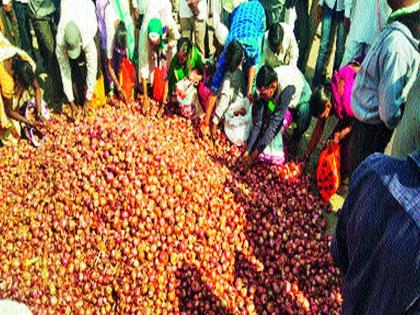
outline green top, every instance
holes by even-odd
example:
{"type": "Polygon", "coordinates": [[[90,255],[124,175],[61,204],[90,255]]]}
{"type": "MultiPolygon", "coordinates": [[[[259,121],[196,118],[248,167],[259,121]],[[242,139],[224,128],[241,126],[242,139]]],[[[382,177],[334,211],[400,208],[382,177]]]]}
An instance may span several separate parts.
{"type": "Polygon", "coordinates": [[[1,6],[0,8],[0,30],[13,46],[20,48],[21,47],[21,43],[19,30],[16,16],[14,11],[8,12],[10,13],[5,12],[3,8],[1,6]]]}
{"type": "Polygon", "coordinates": [[[195,46],[193,46],[192,52],[184,65],[180,64],[177,53],[172,59],[168,75],[169,91],[171,94],[175,89],[176,83],[185,78],[188,78],[193,70],[198,70],[201,75],[204,71],[204,63],[200,54],[195,46]]]}

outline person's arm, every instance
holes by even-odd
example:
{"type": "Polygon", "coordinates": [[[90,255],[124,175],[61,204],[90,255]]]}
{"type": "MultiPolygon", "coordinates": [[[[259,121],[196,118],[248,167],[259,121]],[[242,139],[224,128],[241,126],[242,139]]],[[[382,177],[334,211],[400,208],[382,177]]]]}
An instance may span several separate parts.
{"type": "Polygon", "coordinates": [[[345,8],[344,12],[345,18],[349,19],[350,21],[351,11],[352,13],[353,1],[355,0],[344,0],[344,8],[345,8]]]}
{"type": "Polygon", "coordinates": [[[38,116],[42,115],[41,114],[41,110],[42,94],[41,89],[37,80],[38,79],[34,79],[33,83],[32,84],[33,89],[35,94],[35,99],[38,116]]]}
{"type": "Polygon", "coordinates": [[[86,99],[87,101],[91,101],[93,96],[95,87],[97,74],[98,64],[98,54],[94,39],[93,41],[93,38],[84,51],[85,52],[86,60],[87,73],[86,82],[87,86],[86,99]]]}
{"type": "Polygon", "coordinates": [[[253,101],[253,88],[254,80],[256,75],[256,71],[257,67],[255,65],[251,67],[250,67],[248,71],[248,75],[247,92],[247,96],[251,104],[253,101]]]}
{"type": "Polygon", "coordinates": [[[28,119],[20,114],[18,110],[13,109],[13,99],[7,98],[3,96],[4,110],[7,117],[11,118],[19,122],[24,123],[30,126],[37,128],[36,122],[28,120],[28,119]]]}
{"type": "Polygon", "coordinates": [[[292,99],[296,89],[292,86],[288,86],[281,92],[281,97],[280,104],[277,104],[276,108],[270,119],[270,123],[263,136],[256,146],[256,151],[259,153],[263,152],[266,147],[271,144],[271,143],[275,137],[281,130],[283,123],[286,111],[292,99]]]}
{"type": "Polygon", "coordinates": [[[62,45],[57,44],[56,51],[57,60],[59,65],[60,71],[63,87],[64,94],[66,95],[67,99],[70,103],[74,102],[73,88],[72,85],[71,70],[69,61],[66,51],[65,53],[65,48],[64,44],[62,45]]]}
{"type": "Polygon", "coordinates": [[[407,56],[403,53],[395,51],[382,58],[383,62],[382,68],[383,70],[380,76],[380,80],[377,93],[379,104],[379,117],[389,129],[394,129],[398,124],[402,116],[402,112],[401,108],[406,99],[402,94],[409,77],[408,76],[412,72],[409,68],[407,56]]]}
{"type": "Polygon", "coordinates": [[[244,156],[250,155],[254,152],[255,146],[258,140],[261,130],[263,122],[264,116],[264,104],[263,104],[259,101],[258,101],[253,104],[253,106],[259,106],[259,107],[256,112],[255,122],[250,134],[244,156]]]}
{"type": "Polygon", "coordinates": [[[202,124],[203,125],[202,132],[204,133],[208,133],[208,128],[214,107],[217,100],[217,96],[221,86],[222,86],[225,74],[225,56],[226,46],[223,51],[220,59],[217,66],[215,74],[213,78],[211,89],[212,90],[211,94],[209,98],[209,102],[202,124]],[[206,126],[207,130],[204,130],[205,128],[206,126]]]}
{"type": "Polygon", "coordinates": [[[212,4],[212,13],[213,25],[215,36],[220,45],[224,46],[229,32],[228,28],[222,23],[220,18],[222,13],[222,7],[221,0],[214,0],[212,4]]]}
{"type": "Polygon", "coordinates": [[[316,126],[313,132],[307,149],[305,155],[305,159],[308,160],[318,144],[321,138],[325,128],[327,118],[320,117],[317,121],[316,126]]]}

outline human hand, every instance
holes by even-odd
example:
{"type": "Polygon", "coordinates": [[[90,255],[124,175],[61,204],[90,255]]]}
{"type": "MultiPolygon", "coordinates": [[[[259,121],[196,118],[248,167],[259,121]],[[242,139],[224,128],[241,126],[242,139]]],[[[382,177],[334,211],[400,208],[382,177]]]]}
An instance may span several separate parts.
{"type": "Polygon", "coordinates": [[[321,20],[323,13],[323,7],[320,5],[318,5],[316,15],[316,20],[318,24],[322,21],[321,20]]]}
{"type": "Polygon", "coordinates": [[[203,138],[205,138],[209,137],[210,133],[210,130],[208,122],[207,122],[204,120],[203,120],[200,125],[200,132],[203,138]]]}
{"type": "Polygon", "coordinates": [[[195,72],[192,72],[190,75],[189,79],[193,82],[194,86],[197,86],[201,80],[202,78],[202,76],[195,72]]]}
{"type": "Polygon", "coordinates": [[[250,104],[253,104],[254,100],[254,95],[251,93],[250,92],[247,96],[248,100],[249,100],[250,104]]]}
{"type": "Polygon", "coordinates": [[[344,27],[347,33],[349,32],[351,24],[350,22],[350,18],[345,17],[344,20],[344,27]]]}
{"type": "Polygon", "coordinates": [[[140,12],[138,8],[134,8],[134,13],[133,11],[134,18],[136,22],[139,20],[140,16],[140,12]]]}
{"type": "Polygon", "coordinates": [[[218,127],[216,124],[212,124],[212,126],[210,130],[211,137],[213,140],[213,141],[217,139],[217,135],[218,127]]]}
{"type": "Polygon", "coordinates": [[[88,99],[86,99],[83,106],[83,112],[84,116],[89,115],[92,110],[92,101],[88,99]]]}
{"type": "Polygon", "coordinates": [[[144,115],[148,115],[150,111],[150,99],[147,95],[143,100],[143,104],[142,109],[143,107],[143,113],[144,115]]]}

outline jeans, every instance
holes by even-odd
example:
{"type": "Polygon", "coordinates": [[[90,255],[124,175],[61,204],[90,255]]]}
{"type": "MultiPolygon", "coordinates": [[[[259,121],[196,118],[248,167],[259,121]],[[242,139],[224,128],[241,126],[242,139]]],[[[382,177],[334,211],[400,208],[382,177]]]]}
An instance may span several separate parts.
{"type": "Polygon", "coordinates": [[[306,70],[306,58],[310,46],[310,42],[311,38],[309,31],[309,19],[308,10],[309,0],[297,0],[295,6],[297,15],[297,19],[294,28],[294,32],[296,39],[298,43],[299,50],[298,67],[304,74],[306,70]]]}
{"type": "Polygon", "coordinates": [[[15,12],[16,17],[20,35],[21,48],[26,52],[33,58],[34,56],[32,44],[32,39],[30,31],[29,12],[29,5],[14,0],[13,4],[13,8],[15,12]]]}
{"type": "Polygon", "coordinates": [[[339,69],[343,55],[345,50],[346,34],[344,23],[344,11],[339,11],[339,12],[334,9],[330,9],[325,3],[323,7],[322,26],[320,47],[313,80],[313,86],[317,86],[323,83],[322,81],[322,77],[324,73],[325,65],[327,59],[330,53],[329,46],[330,48],[330,43],[333,32],[333,28],[335,23],[337,24],[336,51],[334,61],[334,65],[333,69],[334,71],[339,69]]]}

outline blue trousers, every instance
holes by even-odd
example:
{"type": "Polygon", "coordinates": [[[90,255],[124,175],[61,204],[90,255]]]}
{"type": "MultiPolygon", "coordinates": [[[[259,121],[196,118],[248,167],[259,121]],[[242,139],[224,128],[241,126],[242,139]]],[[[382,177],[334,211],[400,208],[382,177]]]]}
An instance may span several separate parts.
{"type": "Polygon", "coordinates": [[[320,46],[312,85],[315,87],[323,83],[322,78],[325,68],[325,64],[330,54],[330,43],[333,33],[333,28],[337,26],[336,47],[333,70],[335,71],[339,69],[345,51],[346,33],[344,25],[344,11],[337,11],[328,7],[325,3],[323,7],[322,26],[320,46]]]}

